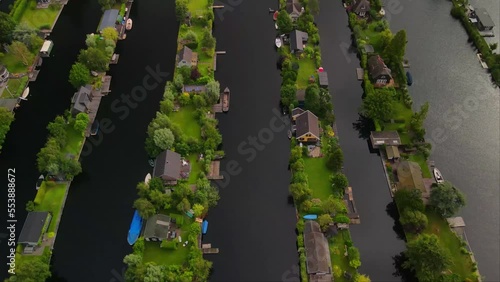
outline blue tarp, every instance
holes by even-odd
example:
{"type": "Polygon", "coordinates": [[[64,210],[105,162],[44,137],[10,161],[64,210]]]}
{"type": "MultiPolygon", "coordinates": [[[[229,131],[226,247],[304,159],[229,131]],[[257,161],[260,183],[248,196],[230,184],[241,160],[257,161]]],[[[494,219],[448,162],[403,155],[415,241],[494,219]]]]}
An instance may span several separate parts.
{"type": "Polygon", "coordinates": [[[202,224],[202,234],[206,234],[207,233],[208,225],[208,221],[204,220],[202,224]]]}
{"type": "Polygon", "coordinates": [[[115,24],[117,20],[119,14],[119,10],[115,9],[109,9],[111,10],[106,10],[104,13],[100,23],[98,29],[99,32],[108,27],[115,27],[115,24]]]}

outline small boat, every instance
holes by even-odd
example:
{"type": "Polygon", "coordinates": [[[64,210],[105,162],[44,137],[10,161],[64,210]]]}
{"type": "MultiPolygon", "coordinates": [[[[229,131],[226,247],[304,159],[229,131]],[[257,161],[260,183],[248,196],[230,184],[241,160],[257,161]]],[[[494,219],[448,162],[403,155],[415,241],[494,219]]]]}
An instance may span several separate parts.
{"type": "Polygon", "coordinates": [[[406,73],[407,81],[407,85],[410,86],[412,85],[413,81],[411,73],[408,71],[406,73]]]}
{"type": "Polygon", "coordinates": [[[204,220],[202,224],[202,234],[206,234],[208,229],[208,221],[206,220],[204,220]]]}
{"type": "Polygon", "coordinates": [[[275,25],[275,29],[278,30],[278,26],[276,22],[275,25]]]}
{"type": "Polygon", "coordinates": [[[96,120],[95,120],[91,127],[91,135],[97,135],[99,128],[99,122],[96,120]]]}
{"type": "Polygon", "coordinates": [[[282,45],[281,37],[280,39],[279,37],[275,39],[275,43],[277,48],[280,48],[282,45]]]}
{"type": "Polygon", "coordinates": [[[313,220],[317,219],[317,215],[315,214],[309,214],[302,217],[305,219],[312,220],[313,220]]]}
{"type": "Polygon", "coordinates": [[[293,138],[292,137],[292,133],[291,130],[288,130],[287,134],[289,139],[293,138]]]}
{"type": "Polygon", "coordinates": [[[440,171],[436,168],[434,168],[433,171],[433,173],[437,183],[443,183],[444,181],[444,179],[440,171]]]}
{"type": "Polygon", "coordinates": [[[144,184],[148,184],[152,177],[150,173],[148,173],[145,178],[144,182],[146,183],[144,184]]]}
{"type": "Polygon", "coordinates": [[[19,98],[22,100],[27,100],[27,95],[28,97],[30,90],[28,86],[24,91],[21,97],[19,98]]]}
{"type": "Polygon", "coordinates": [[[228,112],[230,103],[230,91],[228,87],[227,86],[224,90],[222,100],[222,108],[223,112],[228,112]]]}
{"type": "Polygon", "coordinates": [[[149,159],[148,162],[151,167],[154,167],[155,165],[155,159],[149,159]]]}
{"type": "Polygon", "coordinates": [[[275,11],[273,15],[273,20],[276,21],[279,13],[278,11],[275,11]]]}
{"type": "Polygon", "coordinates": [[[129,19],[131,18],[127,19],[126,24],[126,30],[131,30],[132,28],[132,23],[133,23],[131,19],[129,19]]]}
{"type": "Polygon", "coordinates": [[[480,62],[482,67],[485,69],[489,68],[488,67],[488,66],[484,60],[483,61],[482,54],[480,53],[478,53],[477,56],[480,62]]]}
{"type": "Polygon", "coordinates": [[[132,245],[136,242],[138,238],[142,228],[142,219],[137,210],[135,210],[132,222],[129,231],[127,238],[128,244],[132,245]]]}
{"type": "Polygon", "coordinates": [[[41,186],[44,180],[44,176],[42,175],[41,174],[37,180],[36,185],[36,190],[40,190],[39,189],[41,186]]]}

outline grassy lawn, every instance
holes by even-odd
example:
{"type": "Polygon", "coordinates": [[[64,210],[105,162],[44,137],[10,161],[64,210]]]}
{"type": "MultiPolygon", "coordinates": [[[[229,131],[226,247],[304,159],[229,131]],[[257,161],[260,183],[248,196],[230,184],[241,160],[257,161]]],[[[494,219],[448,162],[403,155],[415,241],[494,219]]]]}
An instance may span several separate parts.
{"type": "Polygon", "coordinates": [[[381,33],[374,30],[374,29],[376,22],[370,24],[367,29],[363,30],[362,29],[361,35],[362,39],[367,41],[367,43],[373,46],[375,50],[375,52],[380,53],[383,51],[382,48],[382,38],[381,33]]]}
{"type": "Polygon", "coordinates": [[[22,73],[26,73],[28,69],[28,66],[26,66],[11,53],[4,53],[0,60],[3,65],[5,65],[8,70],[11,74],[22,73]]]}
{"type": "Polygon", "coordinates": [[[409,156],[409,160],[414,162],[418,163],[422,170],[423,177],[426,178],[432,178],[432,175],[424,157],[422,154],[413,154],[409,156]]]}
{"type": "Polygon", "coordinates": [[[182,244],[178,245],[178,249],[176,250],[165,249],[160,248],[160,242],[145,242],[145,247],[143,261],[144,263],[149,262],[154,262],[160,265],[181,265],[187,260],[187,256],[189,251],[189,246],[183,247],[182,244]]]}
{"type": "Polygon", "coordinates": [[[208,0],[189,0],[188,3],[188,7],[189,13],[190,11],[192,15],[197,15],[199,11],[203,12],[207,9],[208,5],[208,0]]]}
{"type": "Polygon", "coordinates": [[[308,58],[304,58],[297,61],[299,64],[298,74],[297,79],[297,89],[306,89],[309,84],[309,79],[313,74],[316,78],[317,77],[316,68],[314,60],[308,58]]]}
{"type": "Polygon", "coordinates": [[[73,129],[72,125],[69,125],[67,129],[67,140],[66,145],[63,151],[62,150],[63,154],[71,154],[76,156],[79,154],[84,138],[80,133],[73,129]]]}
{"type": "MultiPolygon", "coordinates": [[[[346,271],[354,275],[357,271],[349,265],[348,257],[344,256],[345,250],[345,241],[344,237],[349,237],[349,230],[339,230],[338,234],[329,240],[330,256],[331,256],[332,270],[335,265],[339,267],[342,271],[346,271]]],[[[335,281],[347,282],[348,280],[343,276],[339,277],[335,277],[335,281]]]]}
{"type": "Polygon", "coordinates": [[[29,79],[27,76],[26,76],[19,79],[16,79],[12,78],[8,80],[7,85],[1,96],[1,98],[17,98],[21,96],[29,79]]]}
{"type": "Polygon", "coordinates": [[[189,161],[191,165],[191,171],[188,180],[188,184],[196,184],[199,174],[202,170],[202,166],[200,162],[198,160],[198,155],[194,154],[192,154],[187,158],[189,161]]]}
{"type": "Polygon", "coordinates": [[[180,108],[178,112],[174,112],[170,115],[170,119],[181,127],[184,134],[188,137],[192,137],[197,139],[201,139],[201,127],[196,118],[196,110],[194,106],[190,105],[180,108]]]}
{"type": "Polygon", "coordinates": [[[51,212],[52,216],[52,220],[49,227],[47,232],[54,232],[61,209],[63,202],[65,193],[67,188],[67,184],[57,184],[47,185],[47,182],[44,182],[40,188],[37,193],[37,200],[40,200],[39,204],[36,205],[36,211],[47,211],[51,212]]]}
{"type": "Polygon", "coordinates": [[[332,194],[332,190],[331,185],[329,179],[332,173],[326,166],[326,158],[304,158],[305,168],[305,172],[307,173],[308,177],[309,186],[312,190],[312,198],[318,198],[324,200],[328,198],[332,194]]]}
{"type": "Polygon", "coordinates": [[[36,1],[32,1],[21,17],[20,22],[23,22],[34,28],[38,29],[43,28],[51,28],[60,10],[54,10],[50,8],[42,9],[36,9],[36,1]]]}

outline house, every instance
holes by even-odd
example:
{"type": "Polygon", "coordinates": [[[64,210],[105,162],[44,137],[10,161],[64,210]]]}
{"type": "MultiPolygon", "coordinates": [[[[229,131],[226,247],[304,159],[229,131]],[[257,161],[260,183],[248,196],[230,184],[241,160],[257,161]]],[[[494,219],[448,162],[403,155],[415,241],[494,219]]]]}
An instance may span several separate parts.
{"type": "Polygon", "coordinates": [[[397,146],[386,146],[386,153],[387,159],[392,160],[396,160],[400,158],[400,154],[399,150],[397,146]]]}
{"type": "Polygon", "coordinates": [[[189,163],[182,159],[180,154],[169,150],[166,150],[159,154],[155,161],[154,172],[154,177],[160,177],[168,184],[174,185],[177,184],[177,181],[189,177],[190,170],[191,168],[189,163]]]}
{"type": "Polygon", "coordinates": [[[71,113],[75,116],[79,113],[88,113],[89,111],[90,102],[92,101],[92,94],[91,96],[92,87],[91,85],[88,85],[80,87],[79,91],[75,93],[72,99],[72,104],[71,113]]]}
{"type": "Polygon", "coordinates": [[[403,161],[398,164],[397,168],[398,186],[399,189],[417,189],[421,191],[425,195],[427,191],[424,183],[422,175],[422,171],[418,163],[409,161],[403,161]]]}
{"type": "Polygon", "coordinates": [[[198,94],[205,93],[206,93],[206,86],[204,85],[184,85],[183,88],[183,92],[190,93],[198,94]]]}
{"type": "Polygon", "coordinates": [[[374,55],[376,56],[371,56],[368,60],[368,69],[371,80],[375,85],[376,86],[384,86],[389,83],[392,80],[391,71],[385,64],[383,60],[379,55],[374,55]]]}
{"type": "Polygon", "coordinates": [[[9,77],[10,73],[9,72],[5,66],[0,64],[0,84],[1,84],[7,81],[9,77]]]}
{"type": "Polygon", "coordinates": [[[190,67],[195,66],[197,65],[198,57],[197,53],[192,51],[189,47],[185,46],[184,46],[177,56],[177,67],[186,67],[184,66],[190,67]]]}
{"type": "Polygon", "coordinates": [[[305,112],[302,108],[296,108],[292,109],[291,113],[292,121],[295,121],[297,117],[301,115],[301,114],[305,112]]]}
{"type": "Polygon", "coordinates": [[[377,148],[382,145],[393,146],[397,146],[401,145],[401,140],[397,131],[372,131],[370,135],[371,145],[372,143],[373,148],[377,148]]]}
{"type": "Polygon", "coordinates": [[[309,281],[332,281],[331,261],[328,242],[321,230],[319,224],[315,221],[309,220],[305,222],[303,234],[304,238],[304,245],[306,257],[306,269],[309,277],[309,281]]]}
{"type": "Polygon", "coordinates": [[[300,15],[304,12],[304,9],[300,3],[299,0],[287,0],[286,5],[286,10],[290,16],[292,20],[292,21],[296,21],[300,15]]]}
{"type": "Polygon", "coordinates": [[[299,106],[303,106],[305,101],[305,89],[298,89],[296,92],[296,99],[298,102],[299,106]]]}
{"type": "Polygon", "coordinates": [[[290,47],[291,53],[298,54],[302,53],[304,51],[305,45],[304,43],[306,43],[308,39],[308,34],[305,32],[297,30],[295,30],[291,32],[289,36],[290,40],[290,47]]]}
{"type": "Polygon", "coordinates": [[[40,56],[43,57],[49,57],[50,55],[50,53],[53,47],[53,42],[49,40],[45,40],[40,50],[40,56]]]}
{"type": "Polygon", "coordinates": [[[318,117],[308,110],[296,117],[295,122],[296,131],[295,134],[296,137],[299,142],[316,142],[320,140],[320,133],[318,117]]]}
{"type": "Polygon", "coordinates": [[[318,70],[319,83],[320,87],[324,88],[328,88],[328,79],[327,72],[319,72],[318,70]]]}
{"type": "Polygon", "coordinates": [[[159,242],[168,238],[168,234],[170,229],[171,222],[170,217],[162,214],[158,214],[150,217],[147,221],[144,232],[143,236],[146,242],[147,241],[159,242]]]}
{"type": "Polygon", "coordinates": [[[369,15],[370,7],[370,1],[368,0],[355,0],[354,3],[351,8],[351,11],[358,15],[358,16],[363,17],[367,16],[367,12],[369,15]]]}
{"type": "Polygon", "coordinates": [[[119,10],[115,9],[114,9],[105,10],[98,27],[98,32],[100,32],[104,29],[110,27],[116,28],[116,24],[119,14],[119,10]]]}
{"type": "Polygon", "coordinates": [[[477,8],[475,12],[477,19],[477,26],[479,30],[483,31],[487,31],[492,30],[495,25],[493,21],[487,11],[483,8],[477,8]]]}
{"type": "Polygon", "coordinates": [[[49,212],[30,212],[27,217],[21,232],[19,236],[18,243],[24,245],[25,249],[24,248],[25,253],[31,253],[37,245],[42,241],[43,235],[47,230],[51,220],[51,216],[49,212]]]}

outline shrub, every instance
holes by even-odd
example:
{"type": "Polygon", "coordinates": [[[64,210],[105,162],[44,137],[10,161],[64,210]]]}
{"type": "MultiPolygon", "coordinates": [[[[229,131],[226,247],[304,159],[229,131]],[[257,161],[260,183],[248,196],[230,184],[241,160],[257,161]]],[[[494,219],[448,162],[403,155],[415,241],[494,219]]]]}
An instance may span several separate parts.
{"type": "Polygon", "coordinates": [[[339,214],[334,217],[334,222],[337,223],[350,223],[350,219],[345,215],[339,214]]]}
{"type": "Polygon", "coordinates": [[[14,21],[19,22],[26,9],[28,8],[28,0],[17,0],[15,3],[13,8],[10,13],[11,16],[14,21]]]}
{"type": "Polygon", "coordinates": [[[304,239],[302,234],[301,234],[297,236],[297,243],[299,248],[302,247],[304,247],[304,239]]]}

